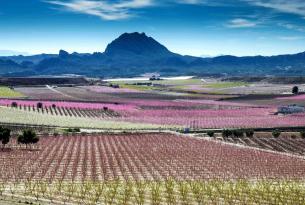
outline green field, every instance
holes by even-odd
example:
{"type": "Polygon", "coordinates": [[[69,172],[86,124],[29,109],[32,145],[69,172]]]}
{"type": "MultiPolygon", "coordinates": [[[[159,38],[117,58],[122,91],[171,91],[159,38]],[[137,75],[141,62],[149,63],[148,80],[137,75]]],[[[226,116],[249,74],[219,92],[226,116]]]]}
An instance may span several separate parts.
{"type": "Polygon", "coordinates": [[[248,83],[244,82],[218,82],[216,83],[212,83],[204,85],[205,88],[217,88],[215,89],[227,88],[238,87],[250,85],[248,83]]]}
{"type": "Polygon", "coordinates": [[[24,97],[24,95],[7,87],[2,87],[1,85],[0,90],[0,99],[1,97],[4,98],[11,98],[20,97],[24,97]]]}
{"type": "Polygon", "coordinates": [[[199,79],[181,79],[183,80],[177,79],[179,80],[165,80],[147,81],[115,81],[110,83],[115,84],[120,84],[118,85],[127,84],[144,83],[148,83],[164,85],[195,85],[202,84],[202,81],[199,79]]]}

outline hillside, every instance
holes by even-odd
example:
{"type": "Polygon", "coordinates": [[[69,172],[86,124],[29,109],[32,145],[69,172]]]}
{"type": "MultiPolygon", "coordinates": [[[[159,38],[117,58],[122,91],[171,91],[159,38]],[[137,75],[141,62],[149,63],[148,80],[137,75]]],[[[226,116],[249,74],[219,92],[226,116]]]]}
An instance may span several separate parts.
{"type": "Polygon", "coordinates": [[[244,57],[228,56],[221,56],[213,58],[204,58],[189,56],[183,56],[172,52],[153,38],[148,36],[144,33],[139,33],[124,33],[108,45],[105,51],[91,54],[69,53],[65,51],[61,50],[58,55],[49,55],[45,54],[32,56],[18,56],[4,57],[0,58],[0,74],[8,76],[48,75],[77,74],[91,76],[100,76],[111,77],[122,76],[126,77],[148,73],[157,72],[164,75],[230,75],[253,75],[260,76],[271,75],[284,76],[305,75],[305,52],[293,55],[265,56],[244,57]]]}

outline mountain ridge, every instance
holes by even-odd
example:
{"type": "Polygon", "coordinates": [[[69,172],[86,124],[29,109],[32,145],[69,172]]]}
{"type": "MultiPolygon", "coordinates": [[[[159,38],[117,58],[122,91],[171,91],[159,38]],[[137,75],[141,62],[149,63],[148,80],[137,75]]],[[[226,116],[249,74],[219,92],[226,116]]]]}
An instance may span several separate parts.
{"type": "Polygon", "coordinates": [[[16,56],[0,57],[0,75],[22,76],[26,76],[27,72],[31,75],[48,75],[77,74],[90,76],[121,77],[138,75],[157,72],[164,75],[209,75],[213,74],[236,75],[305,75],[305,52],[293,54],[270,56],[248,56],[240,57],[228,55],[206,58],[192,56],[182,55],[172,52],[159,42],[143,33],[133,32],[135,33],[124,33],[107,45],[105,52],[96,52],[92,54],[72,53],[71,54],[61,49],[59,54],[45,54],[30,56],[16,56]]]}

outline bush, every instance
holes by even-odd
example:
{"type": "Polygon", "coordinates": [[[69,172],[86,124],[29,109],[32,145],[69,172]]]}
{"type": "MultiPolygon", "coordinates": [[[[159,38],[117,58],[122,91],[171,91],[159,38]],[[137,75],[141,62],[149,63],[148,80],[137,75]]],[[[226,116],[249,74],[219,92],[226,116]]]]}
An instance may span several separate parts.
{"type": "Polygon", "coordinates": [[[223,130],[222,132],[222,136],[225,137],[229,137],[233,134],[231,130],[223,130]]]}
{"type": "Polygon", "coordinates": [[[233,130],[233,136],[238,137],[239,138],[244,136],[244,134],[243,130],[233,130]]]}
{"type": "Polygon", "coordinates": [[[272,135],[274,138],[278,138],[281,134],[282,133],[278,130],[274,130],[272,133],[272,135]]]}
{"type": "Polygon", "coordinates": [[[11,130],[6,128],[0,127],[0,140],[3,146],[3,147],[7,144],[9,143],[11,136],[11,130]]]}
{"type": "Polygon", "coordinates": [[[245,131],[246,136],[249,137],[249,138],[254,136],[254,130],[253,129],[249,129],[245,131]]]}
{"type": "Polygon", "coordinates": [[[208,131],[207,134],[209,137],[214,137],[215,134],[214,131],[208,131]]]}
{"type": "Polygon", "coordinates": [[[75,128],[74,127],[73,132],[80,132],[81,131],[80,128],[75,128]]]}

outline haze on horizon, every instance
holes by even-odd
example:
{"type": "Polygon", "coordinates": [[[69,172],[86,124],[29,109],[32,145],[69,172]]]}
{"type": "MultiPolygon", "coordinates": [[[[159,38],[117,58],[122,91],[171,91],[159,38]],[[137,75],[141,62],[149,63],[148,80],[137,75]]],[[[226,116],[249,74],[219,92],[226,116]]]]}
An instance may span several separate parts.
{"type": "Polygon", "coordinates": [[[158,41],[174,52],[185,55],[202,56],[214,56],[224,54],[241,56],[291,54],[305,51],[305,2],[301,0],[293,0],[289,1],[281,0],[143,0],[31,0],[24,1],[16,0],[2,0],[0,4],[0,25],[2,29],[0,33],[0,55],[19,54],[57,53],[61,48],[70,52],[90,53],[95,52],[103,52],[107,44],[125,32],[144,32],[158,41]]]}

